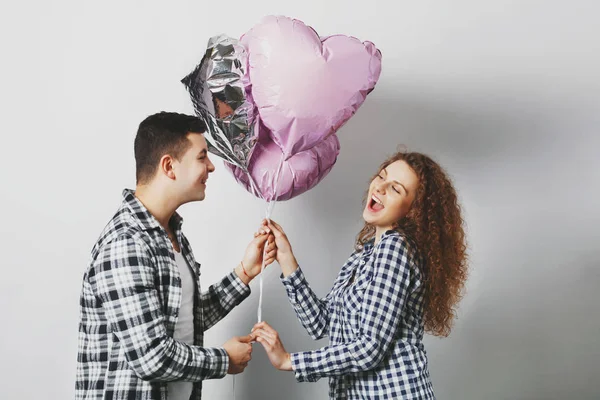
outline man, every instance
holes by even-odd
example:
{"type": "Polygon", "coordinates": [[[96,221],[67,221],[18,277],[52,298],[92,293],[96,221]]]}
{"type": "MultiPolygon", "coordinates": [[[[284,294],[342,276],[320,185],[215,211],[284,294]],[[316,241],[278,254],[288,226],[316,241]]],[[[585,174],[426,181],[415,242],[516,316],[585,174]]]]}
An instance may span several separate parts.
{"type": "Polygon", "coordinates": [[[148,117],[140,124],[134,144],[137,182],[135,191],[124,190],[122,204],[100,236],[92,251],[91,262],[84,275],[80,306],[79,340],[76,391],[76,399],[123,399],[200,400],[202,380],[225,377],[226,373],[235,374],[243,371],[251,357],[251,336],[231,338],[221,347],[203,348],[203,334],[250,294],[249,282],[260,273],[264,249],[266,245],[266,264],[273,262],[276,252],[272,236],[258,234],[249,245],[240,264],[230,273],[203,293],[199,290],[200,265],[196,262],[189,243],[182,232],[182,219],[175,211],[184,203],[204,200],[207,180],[214,167],[208,156],[204,123],[198,118],[181,114],[163,112],[148,117]]]}

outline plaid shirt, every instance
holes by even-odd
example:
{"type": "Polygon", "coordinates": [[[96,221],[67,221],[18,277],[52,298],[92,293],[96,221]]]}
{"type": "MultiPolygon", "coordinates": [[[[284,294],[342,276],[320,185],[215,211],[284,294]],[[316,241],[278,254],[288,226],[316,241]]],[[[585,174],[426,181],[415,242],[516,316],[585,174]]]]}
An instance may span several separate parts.
{"type": "MultiPolygon", "coordinates": [[[[102,233],[92,251],[90,264],[84,275],[80,304],[79,340],[77,366],[76,399],[108,399],[167,400],[167,381],[195,381],[192,399],[201,400],[201,380],[224,377],[227,373],[229,360],[224,348],[202,348],[204,332],[219,321],[250,294],[250,290],[233,272],[201,294],[197,279],[194,312],[194,345],[176,341],[173,337],[182,298],[181,281],[172,246],[166,231],[135,196],[132,190],[124,190],[122,205],[102,233]]],[[[176,213],[170,222],[174,228],[184,256],[195,274],[196,278],[200,277],[200,265],[195,260],[190,246],[181,229],[182,218],[176,213]]]]}
{"type": "Polygon", "coordinates": [[[324,299],[319,299],[310,288],[300,268],[288,277],[282,279],[290,301],[300,321],[312,338],[316,340],[328,335],[331,345],[317,350],[290,354],[297,381],[316,381],[323,377],[329,377],[329,398],[334,399],[435,399],[430,380],[426,354],[422,341],[424,331],[423,320],[423,278],[421,272],[422,260],[419,256],[414,245],[396,231],[387,231],[375,248],[373,241],[367,243],[362,251],[353,253],[341,270],[330,293],[324,299]]]}

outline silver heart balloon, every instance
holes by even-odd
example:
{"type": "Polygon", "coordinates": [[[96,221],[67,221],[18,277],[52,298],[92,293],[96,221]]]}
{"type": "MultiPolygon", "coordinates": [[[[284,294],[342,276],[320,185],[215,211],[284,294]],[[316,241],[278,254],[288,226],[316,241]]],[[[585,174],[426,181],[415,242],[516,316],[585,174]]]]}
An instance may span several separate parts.
{"type": "Polygon", "coordinates": [[[250,96],[250,83],[247,76],[247,53],[244,47],[237,40],[224,35],[219,35],[210,39],[204,56],[199,65],[181,81],[189,91],[197,115],[205,120],[208,129],[205,135],[209,146],[209,150],[229,163],[247,171],[248,163],[257,141],[257,131],[255,127],[255,120],[256,110],[250,96]]]}

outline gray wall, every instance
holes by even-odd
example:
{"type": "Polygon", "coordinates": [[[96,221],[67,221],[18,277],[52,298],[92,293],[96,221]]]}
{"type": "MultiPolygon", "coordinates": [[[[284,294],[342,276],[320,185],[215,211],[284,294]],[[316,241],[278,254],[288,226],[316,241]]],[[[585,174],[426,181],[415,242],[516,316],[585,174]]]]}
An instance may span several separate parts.
{"type": "MultiPolygon", "coordinates": [[[[319,186],[304,195],[275,207],[273,217],[286,228],[304,271],[316,292],[324,296],[349,253],[361,222],[361,199],[369,178],[380,162],[400,144],[430,154],[449,170],[458,189],[467,220],[472,272],[454,331],[448,339],[426,338],[433,382],[439,399],[600,399],[599,245],[600,119],[600,4],[593,1],[515,1],[391,2],[304,1],[293,3],[258,0],[238,3],[190,2],[36,2],[3,5],[1,30],[2,52],[3,165],[0,202],[4,213],[0,240],[2,251],[0,365],[3,399],[73,398],[80,280],[95,239],[120,202],[120,189],[134,186],[133,139],[138,122],[149,114],[162,109],[191,112],[191,105],[179,80],[199,61],[209,36],[224,32],[237,37],[267,14],[283,14],[302,19],[323,34],[344,33],[373,41],[383,52],[383,72],[378,86],[355,117],[340,131],[342,150],[335,169],[319,186]]],[[[218,170],[209,183],[206,202],[184,206],[185,228],[203,268],[203,284],[210,285],[235,266],[265,210],[265,205],[242,190],[217,162],[218,170]]],[[[248,371],[236,379],[236,399],[321,399],[327,396],[327,382],[296,384],[292,374],[272,370],[261,348],[257,347],[248,371]]],[[[288,350],[297,351],[326,346],[326,341],[312,342],[302,330],[286,300],[275,263],[265,273],[264,318],[278,329],[288,350]]],[[[255,281],[253,296],[207,334],[207,345],[220,345],[231,336],[246,333],[255,321],[258,289],[255,281]]],[[[205,399],[232,399],[232,377],[205,383],[205,399]]]]}

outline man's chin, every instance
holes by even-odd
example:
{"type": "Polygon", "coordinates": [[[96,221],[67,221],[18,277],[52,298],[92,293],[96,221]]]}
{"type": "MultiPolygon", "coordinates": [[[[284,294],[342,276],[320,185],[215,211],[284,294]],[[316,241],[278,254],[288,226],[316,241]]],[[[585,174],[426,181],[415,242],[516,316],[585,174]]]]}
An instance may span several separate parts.
{"type": "Polygon", "coordinates": [[[206,197],[204,193],[198,194],[199,193],[194,193],[189,196],[187,201],[185,201],[185,203],[202,201],[206,198],[204,197],[206,197]]]}

